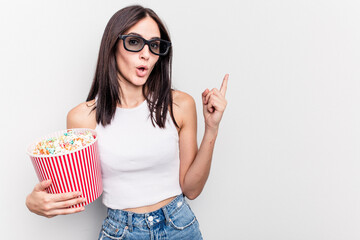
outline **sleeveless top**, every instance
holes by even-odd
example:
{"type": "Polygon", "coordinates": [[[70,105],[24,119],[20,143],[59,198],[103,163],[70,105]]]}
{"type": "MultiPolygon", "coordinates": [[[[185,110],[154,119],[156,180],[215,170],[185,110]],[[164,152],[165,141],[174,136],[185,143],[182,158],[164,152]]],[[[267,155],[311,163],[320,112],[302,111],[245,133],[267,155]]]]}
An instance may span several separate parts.
{"type": "Polygon", "coordinates": [[[182,193],[179,181],[179,170],[180,166],[179,151],[179,138],[177,130],[168,111],[164,130],[160,128],[154,123],[155,127],[152,125],[150,113],[146,100],[135,108],[127,109],[118,107],[111,124],[105,126],[98,124],[95,129],[98,135],[98,147],[101,164],[103,183],[103,204],[109,208],[118,209],[122,209],[140,207],[154,204],[168,198],[182,193]]]}

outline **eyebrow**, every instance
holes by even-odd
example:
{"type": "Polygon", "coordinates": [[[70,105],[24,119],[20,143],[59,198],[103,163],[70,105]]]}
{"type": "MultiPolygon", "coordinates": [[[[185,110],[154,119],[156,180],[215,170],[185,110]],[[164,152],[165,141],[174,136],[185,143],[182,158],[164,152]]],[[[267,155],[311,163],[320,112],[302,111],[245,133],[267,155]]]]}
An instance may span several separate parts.
{"type": "MultiPolygon", "coordinates": [[[[142,35],[134,32],[131,32],[126,35],[134,35],[138,36],[143,37],[142,35]]],[[[149,40],[158,39],[162,39],[159,37],[153,37],[149,40]]]]}

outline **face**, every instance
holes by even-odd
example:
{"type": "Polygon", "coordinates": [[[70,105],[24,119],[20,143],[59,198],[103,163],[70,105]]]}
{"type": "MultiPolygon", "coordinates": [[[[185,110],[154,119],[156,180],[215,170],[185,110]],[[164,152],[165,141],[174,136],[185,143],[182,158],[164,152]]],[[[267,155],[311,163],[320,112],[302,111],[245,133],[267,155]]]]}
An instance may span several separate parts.
{"type": "MultiPolygon", "coordinates": [[[[145,45],[143,49],[139,52],[130,52],[125,49],[123,44],[123,40],[119,40],[117,47],[116,54],[117,65],[120,72],[118,76],[120,80],[120,84],[131,85],[137,87],[144,85],[155,65],[159,58],[159,56],[154,54],[150,52],[148,45],[145,45]]],[[[146,17],[138,22],[132,27],[126,31],[123,35],[127,35],[131,34],[138,35],[148,40],[155,38],[160,38],[160,32],[157,23],[150,17],[146,17]]]]}

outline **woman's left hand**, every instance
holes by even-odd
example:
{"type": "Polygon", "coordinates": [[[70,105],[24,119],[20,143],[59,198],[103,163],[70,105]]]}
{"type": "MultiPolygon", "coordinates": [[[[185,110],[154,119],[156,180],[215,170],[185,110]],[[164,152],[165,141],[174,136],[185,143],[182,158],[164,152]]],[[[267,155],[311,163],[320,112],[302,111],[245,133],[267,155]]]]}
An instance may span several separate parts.
{"type": "Polygon", "coordinates": [[[225,95],[226,93],[229,74],[226,74],[223,80],[220,90],[213,88],[210,92],[208,88],[202,93],[203,111],[205,122],[205,129],[216,130],[217,130],[223,114],[225,110],[227,104],[227,100],[225,99],[225,95]]]}

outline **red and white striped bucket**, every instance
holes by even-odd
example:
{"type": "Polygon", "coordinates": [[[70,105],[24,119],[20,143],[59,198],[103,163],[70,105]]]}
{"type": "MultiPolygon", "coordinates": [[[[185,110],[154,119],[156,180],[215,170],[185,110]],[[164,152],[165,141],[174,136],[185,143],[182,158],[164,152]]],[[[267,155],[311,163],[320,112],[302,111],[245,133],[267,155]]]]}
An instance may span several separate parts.
{"type": "Polygon", "coordinates": [[[38,142],[52,137],[59,137],[69,130],[65,130],[56,132],[48,136],[44,137],[33,143],[27,148],[27,152],[31,159],[37,175],[40,181],[51,179],[52,183],[47,190],[48,193],[54,193],[52,194],[78,191],[82,191],[82,197],[86,197],[86,202],[72,206],[73,207],[78,207],[87,205],[97,199],[102,193],[102,183],[101,170],[97,145],[97,135],[95,131],[91,129],[79,128],[77,129],[71,129],[76,132],[83,131],[90,131],[93,135],[95,139],[92,143],[83,147],[67,153],[52,155],[36,155],[32,154],[35,147],[38,142]]]}

